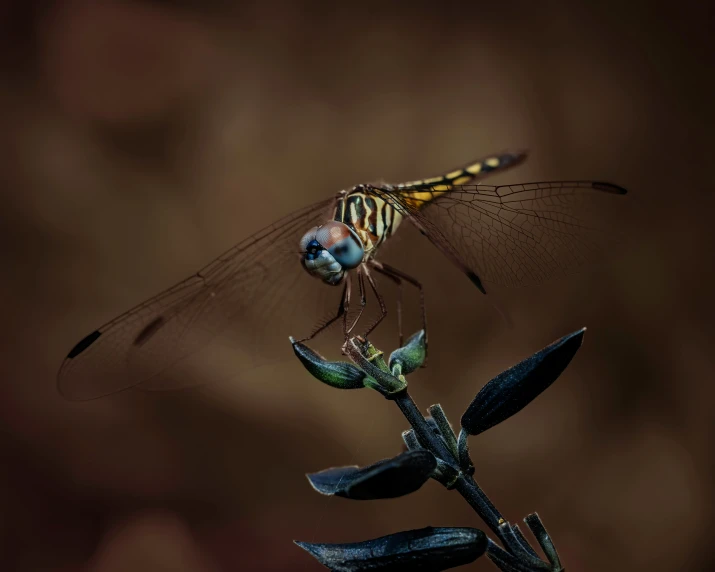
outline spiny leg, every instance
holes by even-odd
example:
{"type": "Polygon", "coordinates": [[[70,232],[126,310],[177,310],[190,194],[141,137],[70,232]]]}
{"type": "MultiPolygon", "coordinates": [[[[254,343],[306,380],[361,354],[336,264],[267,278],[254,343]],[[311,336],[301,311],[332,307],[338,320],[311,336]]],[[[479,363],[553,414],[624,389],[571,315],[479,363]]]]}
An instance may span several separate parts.
{"type": "Polygon", "coordinates": [[[349,307],[351,292],[351,278],[349,274],[346,277],[345,284],[338,309],[337,314],[325,323],[319,326],[308,336],[300,340],[299,339],[299,344],[310,340],[329,327],[336,321],[342,317],[345,319],[347,315],[349,307]]]}
{"type": "Polygon", "coordinates": [[[426,306],[423,286],[418,280],[391,266],[375,260],[371,260],[370,263],[375,270],[385,275],[390,277],[394,280],[405,280],[414,286],[419,290],[422,319],[422,324],[425,336],[425,364],[426,364],[428,344],[426,306]]]}
{"type": "Polygon", "coordinates": [[[360,301],[361,307],[357,316],[350,327],[351,328],[347,328],[347,312],[345,315],[344,325],[345,329],[344,332],[346,341],[359,321],[364,311],[366,304],[366,297],[364,281],[362,266],[357,268],[358,286],[360,294],[360,301]]]}
{"type": "Polygon", "coordinates": [[[375,270],[391,280],[397,285],[397,315],[398,325],[399,347],[402,347],[403,343],[402,312],[402,306],[403,284],[402,280],[398,277],[384,270],[379,263],[375,264],[371,263],[371,264],[375,270]]]}
{"type": "Polygon", "coordinates": [[[372,275],[368,269],[367,265],[363,264],[362,267],[369,283],[377,299],[380,306],[381,315],[365,332],[363,336],[365,339],[374,330],[387,315],[387,307],[383,299],[378,290],[377,285],[372,275]]]}

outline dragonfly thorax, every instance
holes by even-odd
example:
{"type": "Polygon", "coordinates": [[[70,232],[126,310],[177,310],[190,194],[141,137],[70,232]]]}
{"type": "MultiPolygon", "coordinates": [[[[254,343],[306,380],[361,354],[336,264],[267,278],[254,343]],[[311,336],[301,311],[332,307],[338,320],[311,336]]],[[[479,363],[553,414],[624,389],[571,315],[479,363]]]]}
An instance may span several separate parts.
{"type": "Polygon", "coordinates": [[[366,258],[370,258],[374,256],[379,246],[396,231],[402,219],[402,214],[395,209],[394,205],[380,197],[375,191],[384,192],[392,189],[390,185],[383,184],[376,188],[370,185],[358,185],[351,190],[343,193],[337,202],[334,215],[334,220],[344,223],[354,230],[362,243],[366,258]]]}
{"type": "Polygon", "coordinates": [[[357,267],[363,261],[364,251],[362,242],[356,233],[345,224],[337,221],[331,221],[323,225],[313,228],[304,235],[300,242],[301,262],[308,273],[330,285],[338,285],[343,281],[346,271],[357,267]]]}

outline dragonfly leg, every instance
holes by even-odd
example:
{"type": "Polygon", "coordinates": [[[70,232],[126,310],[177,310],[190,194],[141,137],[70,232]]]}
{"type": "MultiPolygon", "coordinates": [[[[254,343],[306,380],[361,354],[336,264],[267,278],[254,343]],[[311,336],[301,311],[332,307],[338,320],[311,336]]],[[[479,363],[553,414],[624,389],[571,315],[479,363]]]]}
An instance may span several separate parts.
{"type": "MultiPolygon", "coordinates": [[[[373,259],[369,262],[373,268],[384,275],[389,277],[396,281],[403,280],[415,286],[419,291],[422,320],[422,324],[425,335],[425,352],[427,356],[428,342],[428,336],[426,308],[424,290],[422,284],[416,279],[393,267],[373,259]]],[[[400,346],[403,344],[401,340],[400,346]]]]}
{"type": "Polygon", "coordinates": [[[381,316],[372,324],[368,327],[363,336],[366,338],[380,323],[387,315],[387,307],[383,299],[378,290],[377,285],[372,275],[365,264],[362,265],[366,277],[377,299],[380,306],[381,316]]]}
{"type": "Polygon", "coordinates": [[[399,347],[402,347],[403,343],[402,312],[402,307],[403,285],[402,279],[397,276],[385,271],[379,263],[374,264],[371,260],[371,264],[375,270],[391,280],[397,285],[397,315],[398,325],[399,347]]]}
{"type": "Polygon", "coordinates": [[[351,326],[347,329],[347,313],[345,314],[344,323],[344,332],[346,341],[349,338],[350,334],[360,320],[366,305],[366,298],[363,272],[361,271],[361,267],[358,267],[357,272],[358,282],[358,286],[360,294],[360,303],[361,307],[356,318],[354,320],[351,326]]]}
{"type": "Polygon", "coordinates": [[[341,308],[342,312],[339,311],[338,317],[342,316],[343,326],[343,330],[345,333],[347,326],[347,319],[349,311],[350,301],[351,300],[352,282],[351,274],[347,272],[346,279],[346,283],[345,288],[341,302],[341,308]]]}
{"type": "Polygon", "coordinates": [[[329,327],[336,321],[342,317],[345,325],[345,322],[348,312],[351,294],[351,281],[349,273],[346,277],[345,284],[338,309],[337,314],[326,322],[320,325],[308,336],[300,340],[299,339],[299,344],[310,340],[329,327]]]}

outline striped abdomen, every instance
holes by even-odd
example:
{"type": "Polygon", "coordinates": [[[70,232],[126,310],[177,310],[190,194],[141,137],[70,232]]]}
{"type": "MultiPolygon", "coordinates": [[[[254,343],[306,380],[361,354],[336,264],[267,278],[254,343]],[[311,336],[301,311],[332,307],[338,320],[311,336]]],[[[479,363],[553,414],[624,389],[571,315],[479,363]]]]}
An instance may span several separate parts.
{"type": "Polygon", "coordinates": [[[451,191],[454,185],[463,185],[474,184],[484,176],[516,165],[522,162],[527,155],[523,152],[515,153],[501,153],[477,160],[441,176],[399,184],[394,187],[403,193],[403,201],[410,207],[417,209],[422,209],[440,196],[451,191]]]}

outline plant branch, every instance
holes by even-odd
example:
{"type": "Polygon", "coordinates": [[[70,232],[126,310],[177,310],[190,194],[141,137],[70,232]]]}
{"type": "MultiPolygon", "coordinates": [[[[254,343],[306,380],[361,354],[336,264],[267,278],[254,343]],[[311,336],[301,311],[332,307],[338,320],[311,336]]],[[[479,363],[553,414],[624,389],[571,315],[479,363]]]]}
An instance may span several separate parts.
{"type": "MultiPolygon", "coordinates": [[[[382,352],[365,339],[353,337],[342,348],[358,369],[345,362],[328,362],[310,349],[292,341],[297,355],[312,374],[326,384],[345,389],[362,386],[374,389],[396,404],[412,428],[401,433],[409,452],[364,468],[348,467],[330,469],[310,475],[311,483],[320,492],[358,499],[388,498],[413,492],[430,478],[459,493],[502,543],[503,549],[480,531],[466,533],[457,529],[442,529],[466,540],[469,562],[485,553],[502,572],[564,572],[553,543],[537,514],[531,514],[525,520],[549,561],[540,557],[517,526],[506,521],[473,477],[475,469],[469,453],[468,437],[482,432],[509,417],[524,407],[553,382],[568,364],[581,343],[583,329],[563,338],[499,375],[483,387],[462,416],[461,429],[457,438],[441,406],[436,404],[429,407],[429,418],[421,412],[409,393],[406,375],[420,367],[424,360],[424,332],[419,332],[410,338],[405,346],[393,352],[387,365],[382,352]],[[336,480],[341,487],[330,487],[336,480]]],[[[425,530],[386,536],[395,555],[405,553],[413,554],[417,549],[410,545],[410,538],[427,535],[437,551],[445,548],[437,538],[441,533],[425,530]]],[[[382,569],[376,556],[372,552],[359,559],[359,566],[339,569],[360,570],[382,569]]],[[[305,549],[326,551],[335,550],[336,558],[353,550],[353,545],[311,545],[305,549]]],[[[448,540],[450,554],[456,555],[461,549],[457,541],[448,540]]]]}
{"type": "Polygon", "coordinates": [[[460,471],[456,460],[444,442],[432,429],[425,418],[421,413],[406,389],[392,397],[394,401],[414,430],[420,442],[447,465],[451,465],[454,470],[460,471]]]}
{"type": "Polygon", "coordinates": [[[464,498],[480,517],[499,538],[502,539],[502,533],[500,529],[500,524],[505,522],[502,516],[473,478],[472,476],[463,473],[455,484],[454,489],[464,498]]]}

